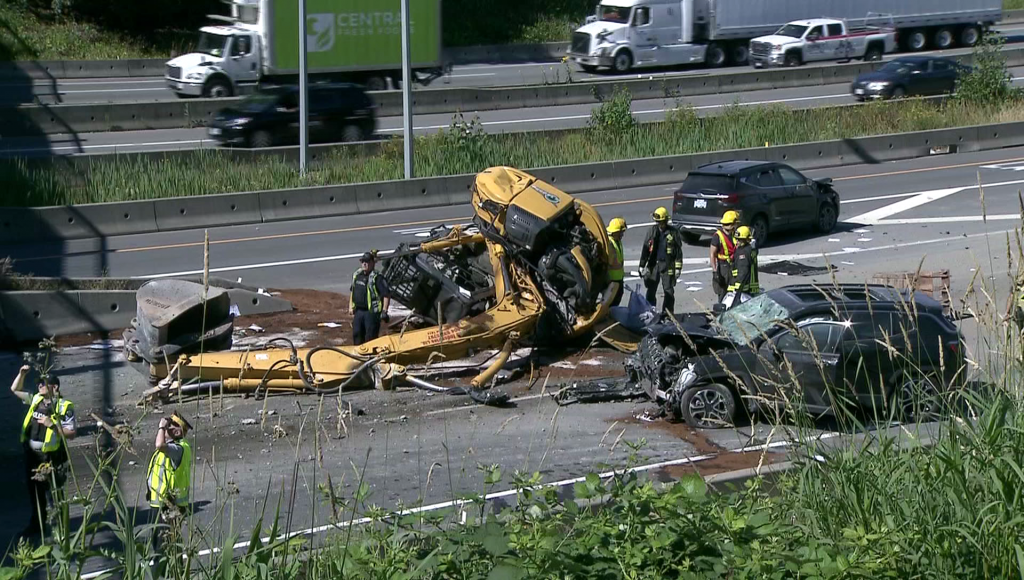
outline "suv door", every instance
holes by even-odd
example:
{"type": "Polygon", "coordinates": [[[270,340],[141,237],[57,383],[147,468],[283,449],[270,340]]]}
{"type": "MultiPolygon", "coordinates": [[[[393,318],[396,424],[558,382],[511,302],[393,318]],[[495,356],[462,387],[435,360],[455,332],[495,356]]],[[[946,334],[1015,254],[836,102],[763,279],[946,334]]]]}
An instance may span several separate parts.
{"type": "Polygon", "coordinates": [[[915,361],[908,357],[912,355],[907,346],[905,337],[915,332],[910,318],[904,320],[895,312],[876,309],[850,312],[850,327],[839,350],[843,353],[843,381],[848,385],[856,402],[866,408],[884,409],[884,403],[890,395],[891,385],[887,383],[895,374],[896,369],[905,365],[914,365],[915,361]]]}
{"type": "Polygon", "coordinates": [[[797,324],[796,330],[788,329],[775,336],[762,347],[764,357],[774,363],[779,382],[790,404],[803,404],[820,409],[830,407],[833,399],[832,393],[842,385],[843,356],[838,347],[848,325],[823,317],[818,317],[813,320],[797,324]]]}
{"type": "Polygon", "coordinates": [[[742,199],[743,211],[746,216],[752,216],[758,213],[767,213],[770,229],[775,230],[785,228],[789,220],[786,206],[789,196],[788,190],[783,187],[781,180],[774,168],[766,167],[757,169],[740,178],[740,182],[746,186],[742,199]]]}
{"type": "Polygon", "coordinates": [[[810,183],[809,179],[791,168],[784,166],[778,166],[777,170],[788,195],[784,204],[787,210],[788,226],[793,227],[800,226],[812,223],[816,220],[818,211],[817,202],[817,187],[810,183]]]}

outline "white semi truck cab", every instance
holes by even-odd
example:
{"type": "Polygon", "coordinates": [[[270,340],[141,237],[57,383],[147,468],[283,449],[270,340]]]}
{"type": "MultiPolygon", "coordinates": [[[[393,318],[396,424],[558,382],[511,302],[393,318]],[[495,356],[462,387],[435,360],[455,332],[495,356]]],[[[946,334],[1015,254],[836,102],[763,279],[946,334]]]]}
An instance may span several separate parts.
{"type": "MultiPolygon", "coordinates": [[[[207,16],[225,24],[202,27],[195,50],[166,62],[165,79],[170,89],[180,96],[215,98],[253,93],[263,83],[296,83],[298,78],[299,49],[296,2],[292,0],[229,0],[231,16],[207,16]]],[[[353,82],[365,85],[367,90],[376,91],[397,88],[401,81],[401,21],[400,0],[305,0],[307,4],[307,40],[308,72],[311,80],[353,82]]],[[[416,0],[411,7],[412,64],[414,80],[426,84],[443,75],[441,41],[440,0],[416,0]]]]}
{"type": "Polygon", "coordinates": [[[256,86],[262,75],[261,51],[264,44],[257,29],[240,24],[232,26],[210,26],[202,28],[195,51],[170,60],[166,66],[166,79],[170,88],[179,95],[212,98],[219,98],[246,93],[256,86]]]}

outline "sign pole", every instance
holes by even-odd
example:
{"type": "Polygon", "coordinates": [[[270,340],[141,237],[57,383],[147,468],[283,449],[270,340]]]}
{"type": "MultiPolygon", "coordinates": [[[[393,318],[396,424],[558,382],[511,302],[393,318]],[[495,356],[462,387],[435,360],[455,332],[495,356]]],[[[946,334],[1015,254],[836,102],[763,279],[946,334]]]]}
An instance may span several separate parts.
{"type": "Polygon", "coordinates": [[[306,0],[298,0],[299,4],[299,126],[300,148],[300,175],[304,177],[307,171],[308,127],[308,102],[307,69],[306,0]]]}
{"type": "Polygon", "coordinates": [[[403,132],[404,140],[404,170],[405,180],[414,178],[413,148],[414,142],[412,112],[412,97],[411,93],[412,81],[410,46],[410,15],[409,0],[401,0],[402,42],[402,56],[403,76],[402,80],[403,100],[403,121],[404,127],[403,132]]]}

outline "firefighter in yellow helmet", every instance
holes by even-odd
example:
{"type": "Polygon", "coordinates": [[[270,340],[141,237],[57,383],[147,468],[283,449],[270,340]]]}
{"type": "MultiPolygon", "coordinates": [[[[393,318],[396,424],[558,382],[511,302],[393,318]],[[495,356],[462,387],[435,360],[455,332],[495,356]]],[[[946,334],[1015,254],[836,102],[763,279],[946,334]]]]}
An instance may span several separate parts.
{"type": "Polygon", "coordinates": [[[149,464],[147,482],[148,491],[147,496],[151,510],[151,523],[165,525],[169,528],[166,532],[154,527],[151,538],[151,544],[158,557],[163,533],[174,537],[182,520],[183,512],[189,506],[193,457],[192,446],[184,436],[193,428],[188,421],[176,411],[171,416],[161,418],[155,441],[155,450],[149,464]]]}
{"type": "Polygon", "coordinates": [[[670,224],[668,211],[663,207],[659,207],[652,213],[655,223],[649,231],[642,248],[639,264],[646,288],[646,299],[652,306],[656,305],[656,292],[660,281],[664,294],[663,310],[674,312],[674,295],[677,278],[681,271],[683,259],[681,236],[678,230],[670,224]]]}
{"type": "Polygon", "coordinates": [[[737,245],[734,256],[731,283],[727,290],[736,294],[736,298],[731,305],[736,306],[742,302],[741,295],[746,294],[752,296],[760,293],[758,270],[757,248],[752,243],[752,230],[747,226],[740,226],[736,231],[736,241],[737,245]]]}
{"type": "Polygon", "coordinates": [[[710,261],[713,288],[720,302],[725,295],[732,276],[734,254],[737,246],[733,237],[739,222],[739,213],[729,209],[720,220],[721,227],[714,232],[710,247],[710,261]]]}
{"type": "Polygon", "coordinates": [[[621,217],[615,217],[609,223],[607,227],[607,231],[612,249],[610,257],[608,272],[609,281],[615,282],[619,282],[619,288],[610,306],[619,306],[624,292],[623,284],[624,278],[624,255],[622,243],[622,239],[627,227],[625,220],[621,217]]]}

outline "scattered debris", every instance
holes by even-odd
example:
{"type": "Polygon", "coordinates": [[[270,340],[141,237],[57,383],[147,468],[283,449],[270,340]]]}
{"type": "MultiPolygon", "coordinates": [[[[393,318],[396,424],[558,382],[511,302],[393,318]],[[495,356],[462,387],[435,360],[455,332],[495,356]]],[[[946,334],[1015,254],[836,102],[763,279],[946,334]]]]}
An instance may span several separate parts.
{"type": "Polygon", "coordinates": [[[260,333],[264,332],[264,328],[259,326],[255,324],[251,324],[247,329],[254,332],[259,333],[260,333]]]}
{"type": "Polygon", "coordinates": [[[861,234],[870,233],[870,230],[861,228],[862,229],[859,229],[853,230],[853,233],[861,234]]]}
{"type": "Polygon", "coordinates": [[[840,242],[842,241],[838,238],[830,238],[829,237],[828,242],[840,242]]]}
{"type": "Polygon", "coordinates": [[[334,322],[323,322],[317,324],[318,327],[335,328],[341,328],[342,326],[341,324],[334,322]]]}
{"type": "Polygon", "coordinates": [[[638,398],[646,398],[648,394],[638,385],[622,379],[614,380],[600,380],[574,383],[557,389],[553,392],[552,396],[559,405],[569,405],[575,403],[589,403],[615,401],[623,401],[638,398]]]}
{"type": "Polygon", "coordinates": [[[843,265],[847,265],[851,266],[856,264],[855,263],[850,261],[842,261],[841,264],[843,265]]]}
{"type": "Polygon", "coordinates": [[[275,440],[287,437],[287,433],[285,429],[279,425],[275,425],[273,428],[272,438],[275,440]]]}
{"type": "Polygon", "coordinates": [[[783,275],[805,276],[823,274],[835,269],[835,266],[812,266],[788,260],[773,262],[759,266],[759,271],[763,273],[783,275]]]}
{"type": "Polygon", "coordinates": [[[248,418],[247,419],[243,419],[241,422],[242,425],[254,425],[258,423],[257,419],[248,418]]]}
{"type": "Polygon", "coordinates": [[[872,241],[872,238],[862,237],[857,239],[858,242],[868,242],[872,241]]]}

